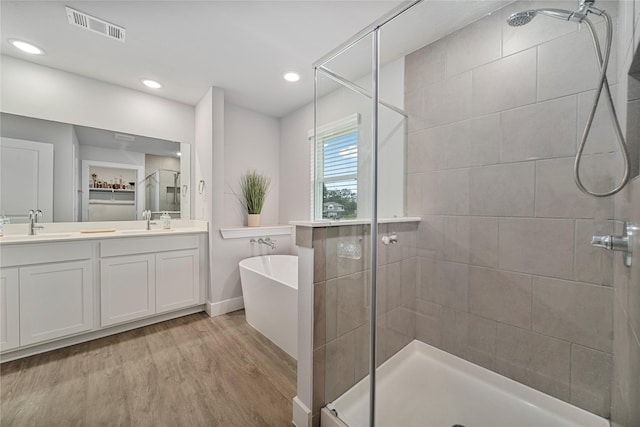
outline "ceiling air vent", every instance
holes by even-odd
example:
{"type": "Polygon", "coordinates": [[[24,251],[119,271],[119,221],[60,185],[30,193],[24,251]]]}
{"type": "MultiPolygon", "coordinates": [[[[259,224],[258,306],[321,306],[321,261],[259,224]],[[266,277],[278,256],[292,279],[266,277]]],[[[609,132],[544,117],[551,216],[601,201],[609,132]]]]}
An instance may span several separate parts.
{"type": "Polygon", "coordinates": [[[66,6],[67,17],[70,24],[95,32],[124,43],[125,41],[125,28],[117,26],[98,18],[86,14],[66,6]]]}

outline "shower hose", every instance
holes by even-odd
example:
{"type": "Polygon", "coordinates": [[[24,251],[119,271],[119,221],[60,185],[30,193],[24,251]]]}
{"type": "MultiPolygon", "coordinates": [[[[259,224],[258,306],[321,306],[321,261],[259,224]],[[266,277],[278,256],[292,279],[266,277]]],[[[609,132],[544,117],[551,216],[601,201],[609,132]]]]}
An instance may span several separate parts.
{"type": "Polygon", "coordinates": [[[574,179],[577,186],[584,193],[596,197],[605,197],[613,195],[619,192],[628,183],[630,176],[629,154],[617,116],[610,90],[606,75],[610,55],[612,39],[612,21],[610,16],[605,11],[600,12],[606,23],[606,32],[607,34],[604,58],[602,52],[593,23],[586,17],[582,22],[586,23],[591,35],[600,71],[599,83],[591,110],[587,120],[577,152],[574,165],[574,179]],[[624,166],[624,173],[620,184],[610,191],[600,193],[592,191],[586,188],[582,182],[580,175],[580,165],[587,140],[592,126],[596,111],[603,89],[606,94],[606,100],[609,106],[609,111],[623,160],[624,166]]]}

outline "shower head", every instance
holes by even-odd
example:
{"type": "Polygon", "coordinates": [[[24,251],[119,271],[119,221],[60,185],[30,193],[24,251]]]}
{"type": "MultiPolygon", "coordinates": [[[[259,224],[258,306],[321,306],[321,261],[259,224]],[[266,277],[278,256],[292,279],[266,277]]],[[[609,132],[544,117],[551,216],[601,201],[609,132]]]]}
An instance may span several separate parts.
{"type": "Polygon", "coordinates": [[[581,22],[586,16],[586,14],[559,9],[538,9],[534,10],[530,10],[513,13],[507,20],[508,25],[515,27],[522,26],[528,23],[538,14],[544,15],[558,19],[569,21],[581,22]]]}
{"type": "Polygon", "coordinates": [[[507,22],[509,26],[516,27],[522,26],[527,24],[534,18],[537,13],[535,10],[528,10],[526,11],[522,11],[514,13],[507,18],[507,22]]]}

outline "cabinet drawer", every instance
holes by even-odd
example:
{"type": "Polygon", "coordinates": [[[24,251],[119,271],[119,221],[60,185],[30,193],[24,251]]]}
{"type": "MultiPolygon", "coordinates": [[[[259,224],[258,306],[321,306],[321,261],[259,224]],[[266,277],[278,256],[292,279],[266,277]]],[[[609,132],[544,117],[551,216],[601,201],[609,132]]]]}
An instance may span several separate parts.
{"type": "Polygon", "coordinates": [[[116,239],[106,240],[100,242],[100,257],[106,257],[132,255],[143,253],[147,253],[198,248],[199,243],[198,239],[198,235],[190,234],[188,235],[164,236],[156,236],[116,239]]]}
{"type": "Polygon", "coordinates": [[[66,243],[32,243],[21,245],[13,245],[6,247],[2,247],[0,254],[0,265],[4,267],[22,265],[52,263],[66,261],[83,260],[92,258],[92,243],[87,243],[70,242],[66,243]]]}

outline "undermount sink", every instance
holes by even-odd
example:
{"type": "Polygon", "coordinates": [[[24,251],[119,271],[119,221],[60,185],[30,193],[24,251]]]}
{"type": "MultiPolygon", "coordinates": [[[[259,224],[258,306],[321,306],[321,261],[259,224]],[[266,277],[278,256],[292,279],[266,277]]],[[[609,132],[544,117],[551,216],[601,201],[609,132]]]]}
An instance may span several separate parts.
{"type": "Polygon", "coordinates": [[[24,241],[33,240],[41,240],[60,239],[64,239],[72,236],[71,234],[53,233],[48,234],[24,235],[6,235],[0,238],[0,242],[24,241]]]}

